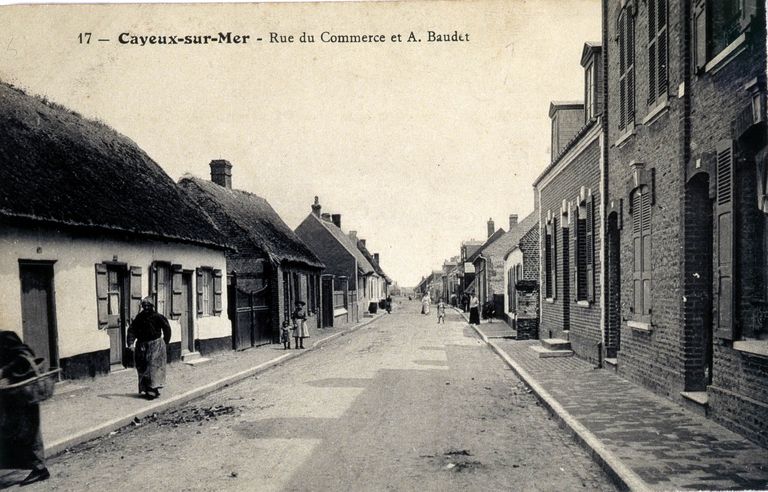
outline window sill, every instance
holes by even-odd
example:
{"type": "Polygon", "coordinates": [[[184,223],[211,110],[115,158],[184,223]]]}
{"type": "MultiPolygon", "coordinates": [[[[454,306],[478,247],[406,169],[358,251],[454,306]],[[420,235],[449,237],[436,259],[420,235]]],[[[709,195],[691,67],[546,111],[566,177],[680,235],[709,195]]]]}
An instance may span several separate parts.
{"type": "Polygon", "coordinates": [[[333,312],[333,316],[335,317],[348,314],[348,312],[346,308],[335,308],[333,312]]]}
{"type": "Polygon", "coordinates": [[[762,340],[746,340],[744,341],[733,341],[733,348],[740,352],[751,355],[768,358],[768,341],[762,340]]]}
{"type": "Polygon", "coordinates": [[[743,33],[704,66],[704,72],[714,75],[740,54],[746,50],[746,33],[743,33]]]}
{"type": "Polygon", "coordinates": [[[592,306],[592,302],[583,300],[581,300],[576,302],[576,305],[583,308],[589,308],[592,306]]]}
{"type": "Polygon", "coordinates": [[[554,304],[555,300],[554,298],[547,298],[546,297],[545,302],[550,304],[554,304]]]}
{"type": "Polygon", "coordinates": [[[614,145],[618,148],[621,148],[628,141],[635,136],[635,128],[633,123],[617,140],[614,145]]]}
{"type": "Polygon", "coordinates": [[[642,120],[642,125],[649,126],[656,122],[659,118],[669,110],[669,103],[668,96],[666,95],[652,108],[651,108],[647,116],[642,120]]]}
{"type": "Polygon", "coordinates": [[[652,332],[652,325],[649,323],[629,320],[631,321],[627,321],[627,326],[633,330],[636,331],[650,333],[652,332]]]}

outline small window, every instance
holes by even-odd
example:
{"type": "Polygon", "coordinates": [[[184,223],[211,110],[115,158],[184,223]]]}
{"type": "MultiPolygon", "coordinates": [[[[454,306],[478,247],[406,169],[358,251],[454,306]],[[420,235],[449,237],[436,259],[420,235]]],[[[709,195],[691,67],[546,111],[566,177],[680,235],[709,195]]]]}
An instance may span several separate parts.
{"type": "Polygon", "coordinates": [[[649,32],[648,55],[648,106],[654,106],[667,93],[668,61],[667,0],[648,0],[648,26],[649,32]]]}
{"type": "Polygon", "coordinates": [[[624,8],[621,13],[618,20],[619,66],[619,101],[620,105],[619,124],[619,129],[623,129],[634,126],[635,109],[634,53],[635,51],[634,18],[628,8],[624,8]]]}
{"type": "Polygon", "coordinates": [[[694,9],[694,21],[693,25],[694,31],[696,66],[697,70],[702,70],[708,61],[712,60],[740,36],[750,24],[757,10],[757,0],[698,0],[694,9]]]}
{"type": "Polygon", "coordinates": [[[594,61],[587,66],[585,73],[585,117],[587,122],[596,117],[597,111],[597,102],[595,96],[596,74],[595,65],[594,61]]]}
{"type": "Polygon", "coordinates": [[[198,317],[215,316],[221,315],[222,307],[222,271],[208,267],[201,267],[197,269],[197,311],[198,317]]]}
{"type": "Polygon", "coordinates": [[[202,274],[201,278],[202,282],[202,314],[205,316],[213,315],[213,282],[211,269],[202,269],[202,274]]]}
{"type": "Polygon", "coordinates": [[[156,311],[168,318],[172,317],[171,307],[172,300],[171,267],[170,263],[160,262],[153,263],[150,279],[150,291],[154,294],[156,311]]]}

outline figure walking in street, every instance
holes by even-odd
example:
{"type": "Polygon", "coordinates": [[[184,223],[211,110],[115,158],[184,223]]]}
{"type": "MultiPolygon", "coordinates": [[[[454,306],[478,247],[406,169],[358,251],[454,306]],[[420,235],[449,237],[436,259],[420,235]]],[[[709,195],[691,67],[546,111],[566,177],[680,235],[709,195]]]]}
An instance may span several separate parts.
{"type": "Polygon", "coordinates": [[[431,299],[429,292],[426,292],[422,298],[421,302],[422,304],[422,309],[421,313],[424,315],[428,315],[430,313],[430,309],[431,299]]]}
{"type": "Polygon", "coordinates": [[[469,303],[469,310],[470,314],[469,319],[470,324],[480,325],[479,308],[479,300],[474,293],[471,296],[469,303]]]}
{"type": "Polygon", "coordinates": [[[438,324],[444,324],[445,314],[445,303],[444,303],[442,298],[440,298],[438,303],[437,306],[437,310],[438,324]]]}
{"type": "Polygon", "coordinates": [[[392,299],[388,294],[385,300],[385,308],[388,314],[390,314],[392,310],[392,299]]]}
{"type": "Polygon", "coordinates": [[[296,306],[292,314],[294,334],[295,344],[295,349],[304,349],[303,341],[310,336],[306,322],[307,316],[305,308],[306,303],[303,301],[296,301],[295,306],[296,306]]]}
{"type": "Polygon", "coordinates": [[[139,394],[143,394],[151,400],[160,396],[159,389],[163,387],[165,383],[167,355],[165,346],[170,342],[171,334],[171,329],[167,319],[161,314],[155,311],[154,303],[151,297],[145,297],[141,302],[142,311],[135,317],[127,332],[127,344],[129,348],[136,342],[134,351],[135,365],[138,375],[138,388],[139,394]]]}
{"type": "Polygon", "coordinates": [[[39,403],[31,403],[21,395],[7,395],[2,392],[2,387],[20,382],[36,376],[35,365],[35,356],[31,349],[23,343],[15,332],[0,330],[0,469],[32,469],[31,473],[19,484],[23,486],[48,479],[50,474],[46,466],[40,423],[40,410],[39,403]]]}
{"type": "Polygon", "coordinates": [[[281,330],[281,341],[283,344],[285,349],[287,350],[291,348],[290,335],[290,322],[286,319],[283,323],[281,330]]]}

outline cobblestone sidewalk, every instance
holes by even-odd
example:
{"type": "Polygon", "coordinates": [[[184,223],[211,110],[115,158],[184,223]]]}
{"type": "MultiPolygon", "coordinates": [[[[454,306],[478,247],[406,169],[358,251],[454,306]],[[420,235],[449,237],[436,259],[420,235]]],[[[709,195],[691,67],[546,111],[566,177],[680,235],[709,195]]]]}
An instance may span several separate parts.
{"type": "Polygon", "coordinates": [[[768,451],[706,418],[690,412],[620,377],[610,370],[595,369],[593,365],[577,358],[540,358],[530,347],[540,342],[496,339],[491,342],[516,363],[568,413],[650,488],[658,490],[689,489],[699,490],[748,489],[768,490],[768,451]]]}

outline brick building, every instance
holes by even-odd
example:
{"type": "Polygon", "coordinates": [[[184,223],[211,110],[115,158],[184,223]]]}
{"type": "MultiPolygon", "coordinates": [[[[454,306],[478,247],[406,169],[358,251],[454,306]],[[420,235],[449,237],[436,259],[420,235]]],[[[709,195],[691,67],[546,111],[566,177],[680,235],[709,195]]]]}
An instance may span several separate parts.
{"type": "Polygon", "coordinates": [[[203,208],[237,250],[227,253],[228,291],[230,295],[229,316],[232,323],[232,343],[237,350],[278,340],[281,326],[291,315],[297,301],[305,301],[309,327],[321,327],[320,278],[324,265],[284,222],[266,200],[254,194],[232,188],[232,166],[227,160],[215,160],[210,163],[211,181],[188,176],[183,177],[178,183],[199,206],[203,208]]]}
{"type": "Polygon", "coordinates": [[[541,318],[539,332],[541,338],[569,341],[574,352],[583,358],[597,362],[602,358],[601,299],[600,263],[601,227],[600,223],[602,160],[602,93],[601,86],[602,49],[599,43],[585,43],[581,61],[585,73],[584,104],[565,104],[553,102],[549,111],[552,127],[551,163],[534,182],[539,209],[540,239],[541,318]],[[579,126],[575,125],[575,115],[579,116],[579,126]]]}
{"type": "Polygon", "coordinates": [[[341,214],[321,213],[321,205],[316,197],[310,213],[295,230],[296,234],[325,265],[324,281],[331,282],[330,287],[323,286],[323,290],[332,290],[334,301],[327,311],[332,314],[326,322],[334,326],[358,322],[368,309],[370,297],[367,287],[372,278],[377,277],[375,269],[358,247],[356,230],[346,234],[341,228],[341,214]]]}
{"type": "Polygon", "coordinates": [[[477,296],[481,307],[490,302],[494,303],[496,313],[501,314],[503,307],[503,294],[504,290],[503,279],[503,253],[495,249],[488,251],[489,247],[505,233],[504,228],[495,229],[494,221],[490,218],[487,223],[487,232],[488,236],[485,242],[467,259],[473,266],[475,272],[474,287],[474,292],[477,296]],[[500,262],[498,257],[502,253],[500,262]]]}
{"type": "Polygon", "coordinates": [[[499,247],[507,250],[503,257],[503,272],[504,298],[502,313],[505,320],[515,331],[516,339],[538,339],[539,305],[538,290],[539,268],[539,229],[538,222],[539,216],[538,209],[534,211],[518,223],[514,224],[510,221],[510,230],[495,243],[494,247],[499,247]]]}
{"type": "Polygon", "coordinates": [[[658,0],[603,1],[603,33],[606,56],[608,178],[606,182],[605,225],[606,334],[617,356],[617,371],[664,396],[707,412],[716,420],[764,445],[768,444],[768,278],[766,215],[766,76],[764,4],[755,0],[668,2],[658,0]]]}

